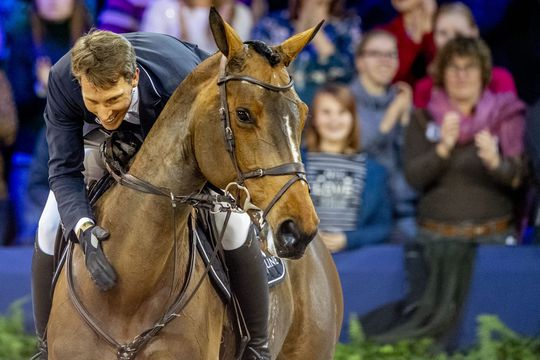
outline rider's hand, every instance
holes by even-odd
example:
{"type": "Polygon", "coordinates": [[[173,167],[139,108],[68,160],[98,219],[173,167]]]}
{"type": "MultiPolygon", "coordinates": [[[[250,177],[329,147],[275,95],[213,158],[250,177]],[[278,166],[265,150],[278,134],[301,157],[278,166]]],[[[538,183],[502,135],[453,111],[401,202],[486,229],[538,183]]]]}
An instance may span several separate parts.
{"type": "Polygon", "coordinates": [[[90,222],[89,222],[82,225],[78,235],[78,239],[84,254],[85,254],[85,264],[92,278],[101,291],[106,291],[115,286],[117,276],[115,271],[105,256],[100,243],[109,237],[109,232],[106,230],[90,222]]]}

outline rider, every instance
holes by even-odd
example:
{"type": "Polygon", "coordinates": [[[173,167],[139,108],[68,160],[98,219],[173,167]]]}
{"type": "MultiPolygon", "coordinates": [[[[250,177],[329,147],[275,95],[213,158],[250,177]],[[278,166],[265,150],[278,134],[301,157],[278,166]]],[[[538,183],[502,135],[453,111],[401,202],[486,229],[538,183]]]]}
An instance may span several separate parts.
{"type": "MultiPolygon", "coordinates": [[[[116,273],[102,251],[101,242],[108,238],[108,232],[96,223],[86,195],[85,178],[100,177],[88,174],[104,168],[93,156],[89,156],[85,141],[89,138],[102,140],[109,131],[126,129],[133,130],[144,138],[178,85],[208,55],[195,46],[165,35],[146,33],[135,33],[120,35],[106,31],[95,30],[77,40],[72,50],[51,68],[45,117],[50,158],[49,165],[49,183],[52,190],[40,220],[32,265],[32,290],[36,330],[39,337],[43,340],[51,306],[51,285],[56,227],[61,219],[66,238],[78,240],[85,255],[85,264],[93,280],[101,290],[106,291],[116,284],[116,273]]],[[[268,289],[265,270],[257,241],[248,241],[249,216],[242,214],[233,214],[224,240],[225,258],[231,277],[231,285],[239,300],[251,338],[242,359],[269,359],[268,340],[268,289]]],[[[46,348],[41,354],[46,359],[46,348]]]]}

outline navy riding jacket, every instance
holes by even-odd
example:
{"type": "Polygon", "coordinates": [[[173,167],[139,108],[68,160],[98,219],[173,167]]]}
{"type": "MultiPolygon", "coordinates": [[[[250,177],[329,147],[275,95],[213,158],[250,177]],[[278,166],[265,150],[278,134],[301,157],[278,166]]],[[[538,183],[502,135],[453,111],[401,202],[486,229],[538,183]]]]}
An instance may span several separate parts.
{"type": "MultiPolygon", "coordinates": [[[[47,106],[45,110],[46,132],[50,158],[49,163],[49,184],[56,197],[62,222],[65,227],[65,234],[69,234],[82,217],[94,218],[88,202],[82,173],[84,156],[83,135],[83,125],[97,127],[96,116],[88,111],[84,104],[79,84],[71,73],[71,52],[67,52],[51,69],[48,86],[47,106]]],[[[141,124],[141,133],[146,136],[172,94],[185,77],[201,62],[209,55],[194,45],[186,43],[167,35],[138,32],[124,35],[134,47],[140,72],[139,87],[139,116],[141,124]]]]}

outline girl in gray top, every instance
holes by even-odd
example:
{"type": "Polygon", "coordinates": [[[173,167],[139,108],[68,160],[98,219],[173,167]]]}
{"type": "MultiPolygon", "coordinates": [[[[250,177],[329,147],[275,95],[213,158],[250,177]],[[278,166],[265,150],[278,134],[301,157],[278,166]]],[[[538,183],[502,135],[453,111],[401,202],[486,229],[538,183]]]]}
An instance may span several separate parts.
{"type": "Polygon", "coordinates": [[[391,82],[397,71],[399,63],[397,52],[397,44],[393,35],[383,30],[375,30],[366,34],[357,49],[355,62],[359,75],[351,84],[351,88],[356,100],[358,115],[362,130],[361,135],[362,149],[385,167],[390,175],[394,220],[393,241],[404,241],[412,239],[416,235],[415,212],[415,205],[416,195],[404,179],[400,154],[402,146],[403,128],[408,124],[412,100],[410,86],[402,81],[391,86],[391,82]]]}

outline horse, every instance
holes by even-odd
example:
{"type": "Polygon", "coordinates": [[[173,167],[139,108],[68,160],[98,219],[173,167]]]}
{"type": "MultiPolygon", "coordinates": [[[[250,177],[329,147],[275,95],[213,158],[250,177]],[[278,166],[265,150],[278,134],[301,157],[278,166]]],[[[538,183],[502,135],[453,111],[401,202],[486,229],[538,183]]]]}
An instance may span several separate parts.
{"type": "Polygon", "coordinates": [[[208,181],[223,190],[230,184],[244,185],[237,202],[265,210],[265,217],[275,236],[265,246],[283,258],[288,271],[284,282],[271,289],[270,300],[269,339],[273,359],[331,359],[339,336],[343,314],[343,303],[339,278],[330,254],[316,235],[318,220],[306,182],[297,179],[300,139],[308,109],[295,92],[286,68],[319,29],[320,25],[291,37],[278,46],[269,46],[242,41],[233,29],[212,9],[210,16],[211,29],[219,50],[200,64],[176,89],[134,159],[128,174],[155,189],[168,189],[165,196],[160,197],[115,184],[99,199],[95,211],[98,222],[110,231],[111,236],[102,246],[118,275],[117,286],[106,292],[99,291],[85,269],[83,253],[74,246],[71,260],[62,270],[55,288],[47,331],[49,360],[126,359],[148,360],[207,359],[233,359],[237,341],[229,306],[222,301],[206,275],[207,270],[200,257],[192,254],[189,230],[193,207],[189,202],[175,201],[175,194],[197,194],[208,181]],[[178,311],[168,312],[180,292],[190,295],[178,311]],[[81,316],[81,307],[91,316],[91,320],[81,316]]]}

